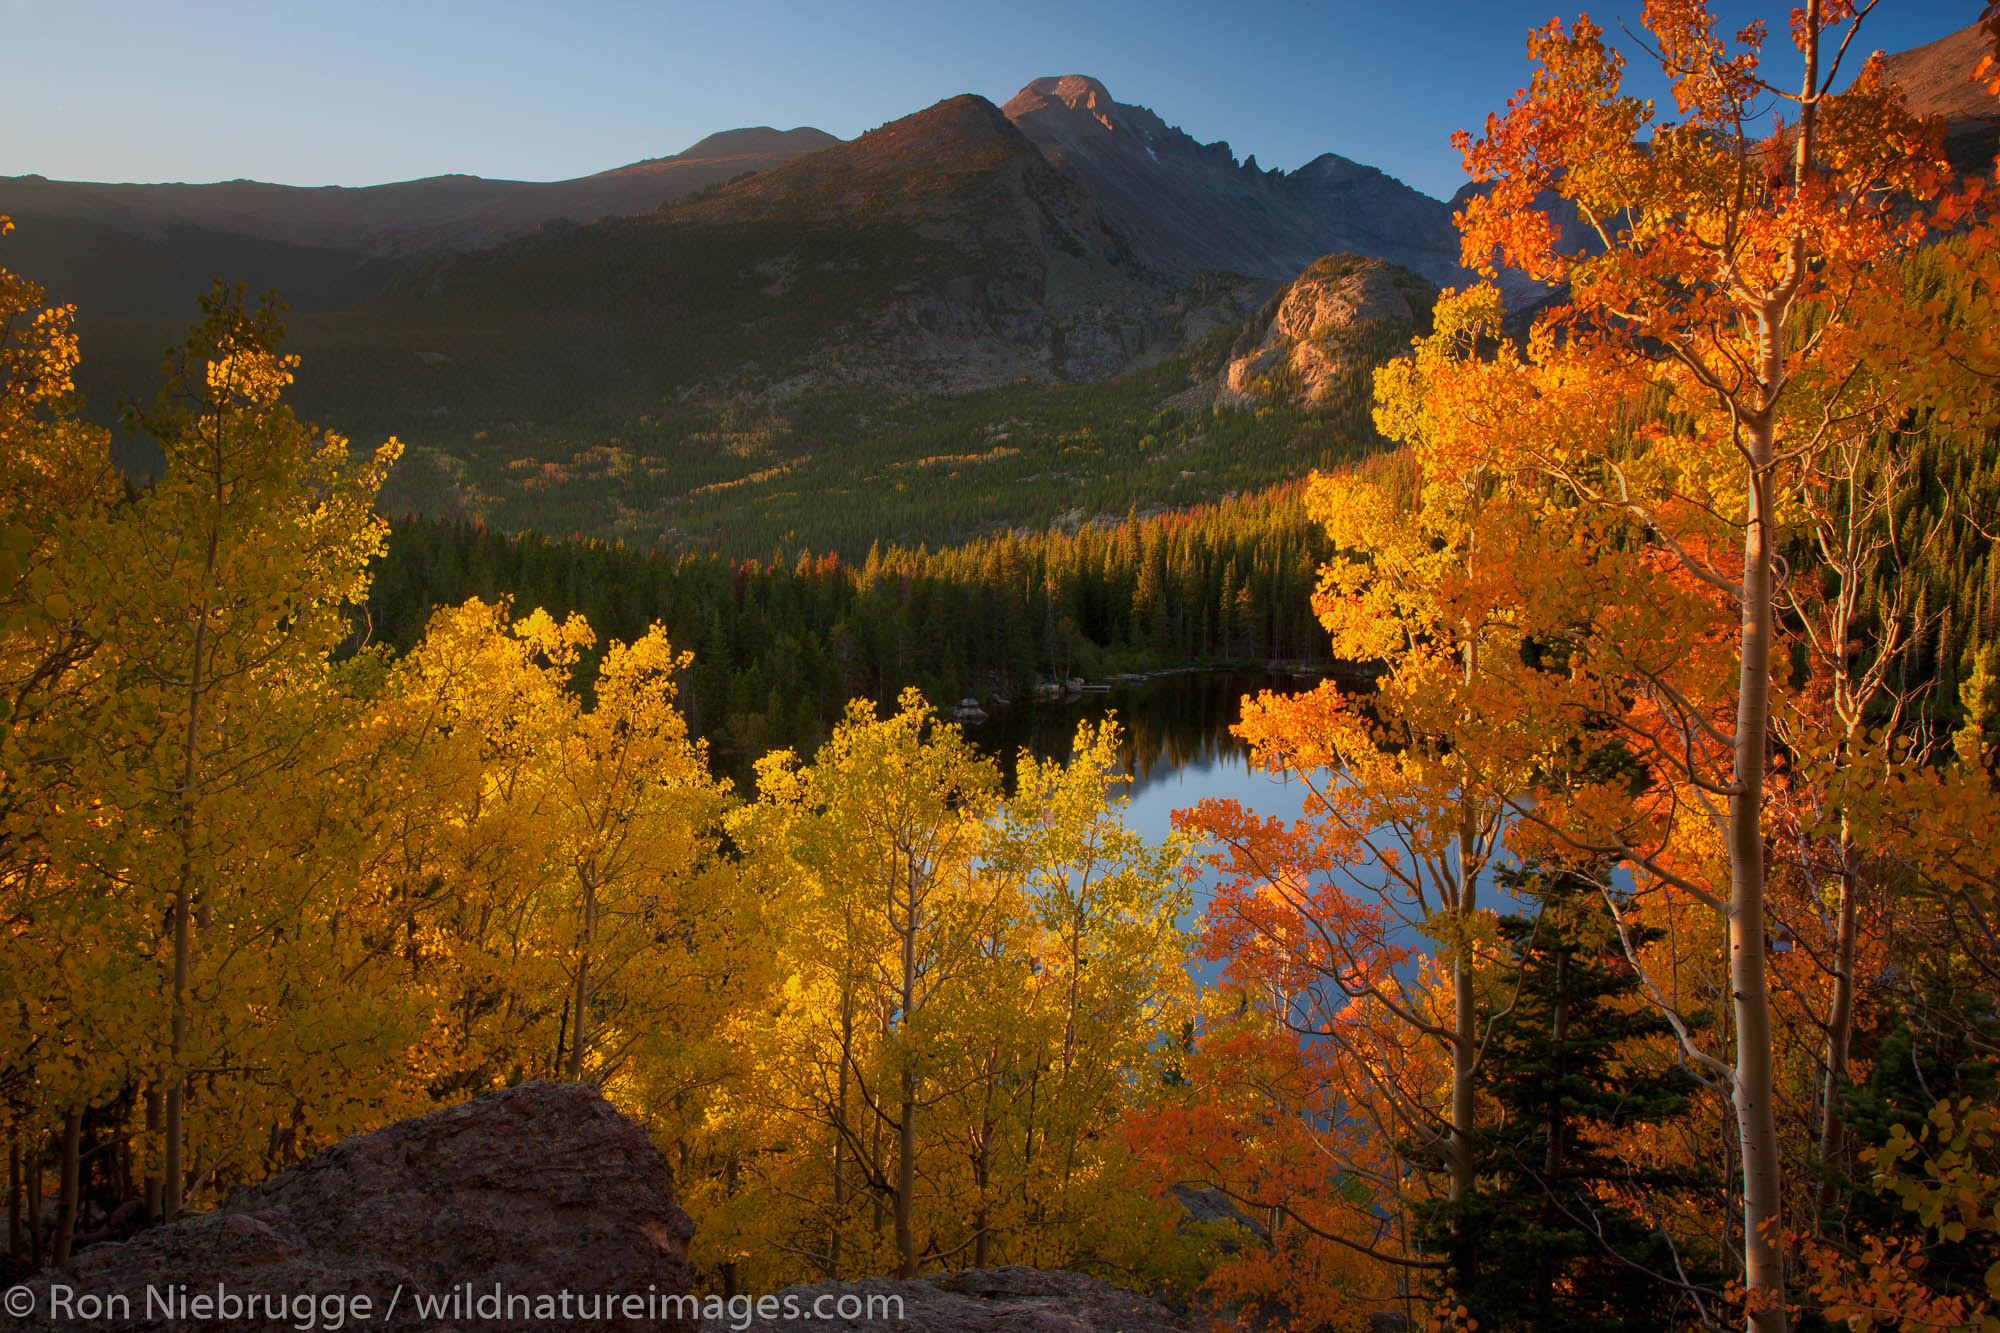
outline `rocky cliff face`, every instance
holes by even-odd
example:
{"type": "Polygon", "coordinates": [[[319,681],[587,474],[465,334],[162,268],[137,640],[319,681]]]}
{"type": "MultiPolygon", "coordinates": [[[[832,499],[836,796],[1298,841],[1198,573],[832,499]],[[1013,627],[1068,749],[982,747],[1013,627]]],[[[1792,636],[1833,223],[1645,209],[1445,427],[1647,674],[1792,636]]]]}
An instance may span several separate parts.
{"type": "Polygon", "coordinates": [[[693,1227],[676,1203],[669,1164],[645,1134],[586,1086],[531,1083],[348,1140],[254,1188],[236,1191],[222,1209],[79,1252],[66,1270],[44,1273],[27,1286],[34,1296],[28,1316],[8,1327],[37,1330],[75,1327],[80,1320],[103,1330],[145,1330],[224,1322],[244,1328],[335,1327],[324,1300],[343,1299],[347,1323],[437,1329],[527,1329],[555,1324],[574,1329],[691,1330],[695,1325],[656,1298],[689,1292],[692,1275],[685,1252],[693,1227]],[[186,1301],[228,1296],[317,1300],[313,1323],[218,1308],[204,1316],[186,1301]],[[578,1317],[540,1316],[535,1301],[568,1292],[578,1317]],[[125,1297],[123,1309],[89,1302],[125,1297]],[[359,1297],[370,1302],[366,1318],[351,1303],[359,1297]],[[643,1298],[637,1314],[622,1299],[643,1298]]]}
{"type": "Polygon", "coordinates": [[[1002,110],[1047,157],[1087,185],[1110,225],[1128,238],[1139,260],[1180,280],[1206,268],[1281,280],[1291,277],[1321,255],[1340,249],[1388,259],[1444,283],[1458,276],[1456,239],[1449,207],[1375,169],[1328,152],[1292,173],[1260,170],[1253,157],[1239,163],[1226,143],[1202,144],[1146,108],[1116,102],[1101,82],[1074,75],[1038,79],[1021,90],[1002,110]]]}
{"type": "Polygon", "coordinates": [[[1319,259],[1269,301],[1257,319],[1248,323],[1232,348],[1215,395],[1223,405],[1248,406],[1283,400],[1315,410],[1367,401],[1368,376],[1384,358],[1399,351],[1413,335],[1427,328],[1438,289],[1416,273],[1377,259],[1339,253],[1319,259]]]}
{"type": "MultiPolygon", "coordinates": [[[[675,219],[700,225],[793,219],[810,225],[903,223],[953,257],[930,281],[903,284],[879,304],[858,312],[869,355],[858,360],[847,336],[847,381],[891,371],[915,387],[957,388],[1025,376],[1088,380],[1116,373],[1173,335],[1154,314],[1170,288],[1138,264],[1083,185],[1055,169],[1002,113],[983,97],[960,96],[879,128],[855,140],[772,170],[676,212],[675,219]]],[[[833,359],[821,357],[815,385],[833,376],[833,359]]]]}

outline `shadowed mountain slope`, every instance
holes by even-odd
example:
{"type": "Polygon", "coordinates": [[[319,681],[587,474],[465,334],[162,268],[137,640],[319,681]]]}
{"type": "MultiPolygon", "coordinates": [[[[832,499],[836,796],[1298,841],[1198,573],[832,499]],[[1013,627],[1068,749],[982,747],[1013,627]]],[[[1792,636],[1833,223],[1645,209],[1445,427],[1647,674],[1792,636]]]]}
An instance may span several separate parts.
{"type": "Polygon", "coordinates": [[[1994,50],[1994,37],[1977,23],[1930,43],[1884,57],[1884,72],[1889,81],[1902,86],[1909,107],[1919,114],[1940,116],[1946,123],[1946,152],[1956,169],[1968,172],[1990,169],[1996,148],[2000,146],[2000,101],[1971,77],[1982,56],[1994,50]]]}
{"type": "Polygon", "coordinates": [[[368,187],[296,187],[243,180],[206,184],[105,184],[48,180],[38,176],[0,178],[0,210],[22,225],[23,244],[10,252],[10,263],[47,287],[56,299],[74,301],[94,316],[185,317],[210,277],[278,290],[300,311],[339,309],[372,294],[410,257],[488,246],[532,231],[553,218],[579,222],[645,211],[840,141],[818,130],[756,128],[714,134],[679,154],[562,182],[523,182],[453,175],[368,187]]]}
{"type": "Polygon", "coordinates": [[[662,211],[538,233],[494,248],[419,263],[368,305],[301,327],[304,338],[333,357],[317,381],[336,407],[359,396],[336,386],[365,379],[369,397],[449,415],[547,418],[656,411],[664,401],[748,394],[779,399],[844,388],[953,393],[994,384],[1102,379],[1249,313],[1267,287],[1247,281],[1210,281],[1187,292],[1135,260],[1079,182],[1055,168],[989,101],[965,95],[662,211]]]}

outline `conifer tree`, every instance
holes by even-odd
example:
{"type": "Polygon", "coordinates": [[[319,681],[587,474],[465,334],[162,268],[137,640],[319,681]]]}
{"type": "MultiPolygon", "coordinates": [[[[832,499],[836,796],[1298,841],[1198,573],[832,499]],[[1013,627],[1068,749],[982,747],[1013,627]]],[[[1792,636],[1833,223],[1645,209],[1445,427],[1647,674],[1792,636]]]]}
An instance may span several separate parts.
{"type": "MultiPolygon", "coordinates": [[[[1511,868],[1499,876],[1504,886],[1539,909],[1532,914],[1502,917],[1497,925],[1509,951],[1496,987],[1508,1005],[1492,1024],[1479,1082],[1492,1110],[1474,1138],[1481,1165],[1477,1187],[1464,1202],[1435,1204],[1418,1210],[1430,1247],[1455,1254],[1454,1273],[1472,1273],[1471,1284],[1453,1293],[1484,1329],[1568,1333],[1675,1329],[1700,1316],[1683,1292],[1692,1283],[1713,1277],[1714,1259],[1676,1242],[1660,1220],[1673,1209],[1673,1196],[1699,1184],[1683,1166],[1647,1162],[1634,1153],[1632,1132],[1684,1114],[1697,1085],[1661,1053],[1673,1034],[1667,1022],[1645,1004],[1603,900],[1608,885],[1581,870],[1511,868]]],[[[1630,944],[1641,949],[1660,936],[1658,930],[1627,928],[1630,944]]]]}

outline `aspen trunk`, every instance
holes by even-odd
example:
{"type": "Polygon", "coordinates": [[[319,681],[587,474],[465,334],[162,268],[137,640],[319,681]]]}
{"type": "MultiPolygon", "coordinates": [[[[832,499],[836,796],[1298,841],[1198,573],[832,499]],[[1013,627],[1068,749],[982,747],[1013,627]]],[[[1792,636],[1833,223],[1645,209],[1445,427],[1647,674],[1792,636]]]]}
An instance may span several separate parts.
{"type": "Polygon", "coordinates": [[[31,1270],[40,1268],[42,1264],[44,1230],[42,1225],[43,1203],[43,1174],[44,1166],[41,1141],[37,1139],[31,1152],[26,1156],[28,1236],[27,1256],[31,1270]]]}
{"type": "Polygon", "coordinates": [[[850,983],[843,981],[840,1005],[841,1035],[832,1164],[832,1212],[825,1276],[830,1280],[839,1278],[848,1185],[845,1176],[845,1153],[847,1145],[850,1065],[852,1058],[854,1021],[854,999],[850,983]]]}
{"type": "Polygon", "coordinates": [[[973,1269],[983,1269],[988,1266],[990,1234],[990,1208],[986,1193],[990,1185],[991,1149],[990,1132],[982,1138],[976,1175],[981,1199],[974,1220],[975,1231],[973,1269]]]}
{"type": "MultiPolygon", "coordinates": [[[[1729,970],[1736,1045],[1732,1100],[1738,1130],[1743,1184],[1742,1236],[1747,1327],[1754,1333],[1784,1333],[1788,1326],[1783,1252],[1783,1171],[1775,1120],[1774,1062],[1765,934],[1766,873],[1763,822],[1773,625],[1773,481],[1777,401],[1787,381],[1785,350],[1791,293],[1771,298],[1758,314],[1760,402],[1747,425],[1749,460],[1740,626],[1740,670],[1730,798],[1728,846],[1731,882],[1728,922],[1729,970]]],[[[1808,0],[1805,17],[1803,100],[1792,171],[1794,188],[1804,187],[1813,169],[1818,87],[1818,33],[1823,15],[1821,0],[1808,0]]],[[[1804,270],[1803,240],[1794,238],[1787,283],[1798,281],[1804,270]]]]}
{"type": "Polygon", "coordinates": [[[174,902],[173,995],[170,1028],[170,1070],[165,1097],[162,1172],[164,1186],[160,1215],[161,1221],[171,1221],[178,1217],[183,1207],[184,1171],[183,1151],[186,1080],[180,1066],[187,1039],[187,993],[189,985],[190,922],[188,897],[185,886],[174,902]]]}
{"type": "Polygon", "coordinates": [[[993,1142],[996,1132],[996,1119],[993,1104],[998,1074],[989,1069],[986,1082],[978,1151],[975,1163],[975,1179],[979,1199],[973,1222],[975,1229],[973,1268],[982,1270],[988,1266],[991,1219],[990,1191],[992,1178],[993,1142]]]}
{"type": "MultiPolygon", "coordinates": [[[[1462,811],[1457,843],[1458,897],[1455,913],[1459,927],[1454,942],[1452,973],[1455,1012],[1452,1051],[1450,1202],[1466,1204],[1477,1181],[1473,1139],[1476,1116],[1476,998],[1468,928],[1476,906],[1477,882],[1476,828],[1469,793],[1461,792],[1462,811]]],[[[1469,1291],[1476,1270],[1473,1241],[1461,1219],[1457,1225],[1453,1258],[1455,1282],[1460,1292],[1469,1291]]],[[[1468,636],[1464,649],[1464,676],[1469,685],[1477,669],[1477,648],[1468,636]]]]}
{"type": "Polygon", "coordinates": [[[1460,956],[1454,960],[1453,971],[1454,1000],[1456,1008],[1452,1061],[1453,1066],[1451,1112],[1452,1172],[1450,1197],[1455,1204],[1466,1200],[1474,1183],[1474,1155],[1471,1137],[1474,1128],[1476,1031],[1474,1008],[1476,1001],[1470,959],[1463,957],[1463,943],[1460,956]]]}
{"type": "MultiPolygon", "coordinates": [[[[880,1173],[883,1147],[882,1120],[879,1115],[874,1118],[871,1130],[871,1156],[870,1169],[874,1179],[881,1179],[880,1173]]],[[[871,1189],[871,1214],[872,1228],[878,1239],[887,1222],[887,1213],[880,1189],[871,1189]]]]}
{"type": "Polygon", "coordinates": [[[584,894],[582,939],[573,990],[571,1008],[572,1034],[565,1078],[573,1083],[581,1080],[585,1035],[585,1012],[589,997],[589,962],[594,940],[596,917],[596,903],[593,878],[587,874],[583,879],[584,894]]]}
{"type": "Polygon", "coordinates": [[[913,1218],[913,1201],[915,1177],[915,1092],[916,1082],[913,1070],[906,1067],[901,1076],[900,1121],[898,1125],[898,1158],[894,1213],[895,1234],[899,1261],[898,1276],[906,1281],[918,1277],[913,1218]]]}
{"type": "Polygon", "coordinates": [[[19,1257],[23,1250],[22,1216],[21,1211],[22,1169],[21,1155],[17,1131],[10,1131],[8,1162],[8,1252],[10,1256],[19,1257]]]}
{"type": "Polygon", "coordinates": [[[51,1260],[52,1266],[60,1267],[67,1264],[72,1249],[80,1206],[80,1138],[82,1111],[80,1107],[73,1107],[66,1114],[59,1158],[59,1196],[51,1260]]]}
{"type": "MultiPolygon", "coordinates": [[[[1464,939],[1460,938],[1452,971],[1456,1013],[1452,1054],[1450,1201],[1458,1205],[1468,1201],[1476,1182],[1473,1133],[1475,1112],[1474,1057],[1476,1046],[1473,975],[1464,939]]],[[[1472,1238],[1461,1216],[1457,1223],[1453,1259],[1454,1279],[1460,1292],[1469,1290],[1476,1268],[1472,1238]]]]}
{"type": "MultiPolygon", "coordinates": [[[[1744,553],[1740,635],[1741,660],[1729,816],[1730,895],[1728,921],[1729,969],[1736,1044],[1732,1097],[1741,1155],[1743,1180],[1743,1252],[1749,1328],[1755,1333],[1780,1333],[1787,1328],[1782,1251],[1782,1170],[1774,1111],[1772,1025],[1766,968],[1763,809],[1773,623],[1772,557],[1768,492],[1775,434],[1767,411],[1750,429],[1751,465],[1744,553]]],[[[1767,320],[1763,332],[1765,384],[1782,383],[1781,331],[1767,320]]]]}
{"type": "MultiPolygon", "coordinates": [[[[733,1196],[740,1187],[740,1161],[732,1153],[725,1162],[721,1182],[726,1195],[733,1196]]],[[[723,1290],[722,1294],[725,1299],[734,1298],[738,1293],[738,1261],[732,1258],[721,1263],[721,1271],[723,1290]]]]}
{"type": "Polygon", "coordinates": [[[115,1159],[117,1166],[117,1206],[121,1207],[139,1197],[139,1190],[136,1173],[135,1146],[130,1134],[122,1134],[115,1140],[115,1159]]]}
{"type": "MultiPolygon", "coordinates": [[[[170,1030],[170,1080],[166,1094],[163,1172],[165,1183],[162,1216],[168,1222],[179,1216],[184,1202],[184,1162],[186,1077],[183,1065],[186,1050],[188,994],[191,984],[191,918],[194,908],[196,878],[194,804],[200,777],[203,704],[209,685],[206,660],[208,619],[214,612],[211,587],[219,562],[220,524],[209,529],[202,584],[203,593],[193,634],[176,819],[180,841],[179,881],[172,904],[173,976],[170,1030]]],[[[215,470],[215,498],[220,506],[223,489],[219,460],[215,470]]],[[[204,916],[210,911],[204,900],[204,916]]]]}
{"type": "MultiPolygon", "coordinates": [[[[916,1138],[916,1074],[913,1055],[906,1040],[899,1080],[900,1096],[898,1131],[898,1158],[894,1205],[894,1224],[899,1263],[898,1276],[907,1281],[918,1277],[913,1217],[916,1138]]],[[[901,939],[900,1019],[906,1038],[914,999],[917,917],[916,870],[913,862],[910,872],[908,911],[901,939]]]]}
{"type": "Polygon", "coordinates": [[[1853,866],[1848,817],[1843,812],[1840,839],[1840,888],[1833,988],[1829,1012],[1825,1071],[1822,1092],[1822,1119],[1818,1162],[1825,1173],[1818,1190],[1818,1208],[1822,1215],[1832,1207],[1836,1192],[1830,1173],[1844,1153],[1844,1129],[1838,1100],[1840,1086],[1847,1076],[1851,1040],[1855,953],[1857,933],[1856,877],[1853,866]]]}

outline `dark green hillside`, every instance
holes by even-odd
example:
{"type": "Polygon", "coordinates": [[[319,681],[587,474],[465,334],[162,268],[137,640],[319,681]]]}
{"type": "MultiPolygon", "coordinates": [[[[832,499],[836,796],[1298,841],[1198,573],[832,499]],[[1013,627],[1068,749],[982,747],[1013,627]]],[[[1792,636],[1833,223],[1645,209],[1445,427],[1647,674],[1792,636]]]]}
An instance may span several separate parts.
{"type": "Polygon", "coordinates": [[[29,275],[48,289],[50,299],[77,305],[80,311],[122,309],[132,316],[164,321],[170,337],[195,316],[197,291],[188,275],[231,272],[255,290],[280,288],[296,312],[337,310],[378,294],[401,266],[397,261],[333,245],[301,244],[182,223],[137,227],[88,217],[61,217],[24,210],[11,213],[16,226],[5,251],[8,268],[29,275]]]}
{"type": "MultiPolygon", "coordinates": [[[[1401,349],[1409,329],[1361,328],[1369,344],[1310,411],[1276,391],[1263,404],[1211,405],[1245,325],[1227,325],[1162,360],[1093,384],[1033,380],[945,395],[834,385],[794,397],[642,393],[634,385],[726,366],[730,357],[807,342],[820,308],[847,305],[882,275],[950,264],[949,247],[882,226],[868,229],[761,222],[702,226],[609,223],[569,237],[529,241],[453,265],[453,323],[365,321],[360,315],[298,320],[302,410],[362,441],[395,434],[410,447],[383,496],[388,511],[480,520],[496,528],[623,541],[636,549],[701,550],[756,557],[807,549],[859,559],[873,543],[940,546],[989,534],[1215,501],[1346,460],[1374,447],[1368,365],[1401,349]],[[781,243],[794,255],[845,254],[847,261],[803,264],[783,294],[768,293],[757,255],[781,243]],[[675,255],[650,288],[610,281],[620,253],[675,255]],[[527,275],[548,298],[544,315],[522,319],[509,304],[527,275]],[[602,312],[595,320],[557,303],[561,292],[584,290],[602,312]],[[711,312],[701,319],[648,320],[647,310],[672,305],[711,312]],[[881,237],[864,262],[855,243],[881,237]]],[[[96,324],[84,332],[92,356],[123,340],[122,361],[150,365],[168,335],[164,326],[96,324]]],[[[85,386],[101,404],[110,396],[102,382],[85,386]]]]}
{"type": "MultiPolygon", "coordinates": [[[[835,468],[817,488],[897,491],[882,467],[948,453],[987,453],[1012,417],[1049,418],[1059,429],[1095,425],[1105,411],[1038,400],[1010,408],[1014,391],[1105,379],[1246,314],[1256,292],[1228,279],[1198,284],[1181,297],[1132,266],[1076,184],[1055,171],[990,102],[960,97],[861,137],[729,184],[669,210],[580,226],[559,224],[494,248],[421,262],[356,309],[293,318],[288,346],[303,358],[295,399],[303,414],[361,440],[395,434],[414,448],[390,499],[395,506],[659,544],[687,540],[761,550],[790,531],[790,520],[765,521],[738,542],[734,496],[705,500],[716,485],[755,485],[812,459],[835,468]]],[[[173,322],[91,320],[85,310],[86,392],[99,411],[153,383],[160,350],[180,336],[173,322]]],[[[1089,460],[1013,467],[1008,485],[1036,472],[1093,489],[1110,468],[1089,460]]],[[[1112,394],[1114,420],[1149,420],[1179,383],[1112,394]]],[[[841,542],[917,532],[901,517],[837,536],[841,542]]],[[[1110,498],[1121,509],[1152,494],[1123,486],[1110,498]]],[[[999,519],[1043,512],[1002,503],[999,519]]]]}
{"type": "Polygon", "coordinates": [[[1162,505],[1183,505],[1267,484],[1352,455],[1369,436],[1357,421],[1285,409],[1189,413],[1161,404],[1186,387],[1191,354],[1101,385],[998,389],[949,400],[899,399],[856,392],[811,400],[786,408],[689,409],[618,423],[607,431],[557,429],[456,439],[447,450],[418,450],[392,481],[389,503],[400,509],[481,517],[495,526],[619,538],[634,546],[758,555],[808,548],[859,557],[874,541],[937,545],[991,532],[1162,505]]]}
{"type": "MultiPolygon", "coordinates": [[[[742,557],[805,549],[859,558],[874,542],[929,546],[1218,499],[1349,458],[1372,445],[1366,363],[1400,349],[1410,329],[1382,324],[1333,397],[1304,412],[1293,394],[1212,411],[1233,343],[1269,287],[1209,274],[1178,292],[1136,264],[1077,182],[1062,174],[988,101],[962,97],[647,215],[559,226],[485,250],[421,262],[362,307],[293,319],[288,346],[302,358],[295,399],[302,414],[362,441],[397,435],[409,448],[384,497],[385,508],[665,550],[711,550],[742,557]]],[[[159,353],[179,332],[166,322],[85,320],[87,393],[104,417],[113,401],[152,381],[159,353]]]]}
{"type": "MultiPolygon", "coordinates": [[[[1313,413],[1283,404],[1250,411],[1169,404],[1197,378],[1213,378],[1235,331],[1226,330],[1165,362],[1094,385],[1025,385],[941,399],[848,390],[780,405],[674,406],[621,418],[550,422],[535,415],[470,426],[451,413],[419,416],[404,425],[356,425],[361,412],[324,412],[357,440],[395,433],[411,446],[383,497],[388,511],[481,520],[497,528],[620,540],[638,549],[694,549],[755,556],[807,548],[860,558],[873,542],[943,545],[992,532],[1209,500],[1261,487],[1356,455],[1375,445],[1364,397],[1313,413]]],[[[432,368],[406,352],[412,379],[432,368]]],[[[116,331],[129,339],[165,333],[126,327],[116,331]]],[[[391,355],[356,345],[352,356],[391,355]]]]}

